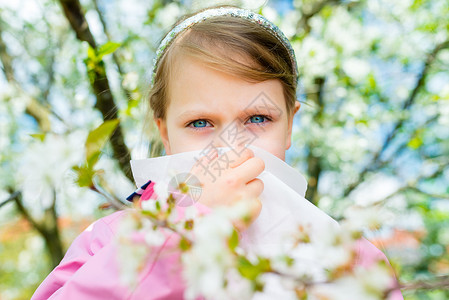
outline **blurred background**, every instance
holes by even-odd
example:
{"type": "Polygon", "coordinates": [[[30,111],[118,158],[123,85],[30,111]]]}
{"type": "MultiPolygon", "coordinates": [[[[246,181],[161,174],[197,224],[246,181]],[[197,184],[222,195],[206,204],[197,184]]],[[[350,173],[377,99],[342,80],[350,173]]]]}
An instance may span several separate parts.
{"type": "Polygon", "coordinates": [[[129,159],[165,155],[155,126],[142,108],[148,89],[154,55],[159,42],[179,16],[213,4],[235,4],[262,14],[279,26],[291,41],[297,55],[302,87],[297,93],[303,105],[295,117],[292,146],[287,152],[286,161],[307,176],[309,186],[306,197],[337,220],[352,206],[371,207],[368,214],[360,215],[361,221],[373,220],[383,225],[379,230],[367,232],[367,237],[387,254],[401,282],[410,288],[403,291],[405,299],[449,299],[449,2],[445,0],[303,0],[254,1],[78,0],[0,0],[0,300],[29,299],[39,284],[59,262],[73,239],[93,221],[114,211],[115,206],[135,189],[129,167],[129,159]],[[141,129],[147,118],[148,130],[141,129]],[[109,199],[99,194],[100,188],[109,199]]]}

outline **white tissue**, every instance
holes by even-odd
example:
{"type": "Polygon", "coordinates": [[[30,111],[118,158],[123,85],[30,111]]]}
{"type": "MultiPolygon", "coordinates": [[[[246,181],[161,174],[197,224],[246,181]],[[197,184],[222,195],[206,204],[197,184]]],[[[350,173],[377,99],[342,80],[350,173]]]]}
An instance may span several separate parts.
{"type": "MultiPolygon", "coordinates": [[[[337,224],[332,218],[304,198],[307,187],[307,183],[303,175],[279,158],[263,149],[253,145],[247,145],[253,151],[255,156],[262,158],[265,163],[265,170],[257,177],[264,182],[264,189],[260,197],[262,208],[259,216],[242,235],[241,244],[245,249],[249,249],[265,255],[274,255],[278,246],[284,243],[283,237],[290,232],[296,230],[298,225],[310,226],[312,231],[318,234],[320,229],[326,228],[328,223],[337,224]]],[[[198,150],[159,157],[136,160],[131,160],[131,165],[134,178],[138,187],[146,183],[150,179],[155,182],[162,181],[166,183],[174,176],[180,173],[189,172],[196,161],[195,158],[199,158],[202,150],[198,150]]],[[[228,147],[217,148],[220,154],[231,149],[228,147]]]]}

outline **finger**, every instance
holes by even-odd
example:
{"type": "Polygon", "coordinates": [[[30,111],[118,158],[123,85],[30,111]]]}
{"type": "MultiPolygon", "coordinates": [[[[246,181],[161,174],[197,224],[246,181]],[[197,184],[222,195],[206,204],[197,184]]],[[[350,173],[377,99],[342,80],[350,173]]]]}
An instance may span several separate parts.
{"type": "Polygon", "coordinates": [[[258,178],[255,178],[246,184],[246,191],[249,196],[257,197],[262,193],[264,189],[264,185],[263,181],[258,178]]]}
{"type": "Polygon", "coordinates": [[[265,168],[265,164],[263,160],[261,158],[257,157],[253,157],[244,162],[239,166],[232,170],[234,172],[233,173],[229,175],[232,176],[231,179],[236,181],[239,182],[247,183],[255,178],[262,173],[265,168]]]}
{"type": "Polygon", "coordinates": [[[251,224],[260,214],[262,208],[262,204],[259,197],[251,197],[253,198],[248,198],[247,201],[249,201],[250,207],[250,212],[251,216],[250,220],[251,224]]]}

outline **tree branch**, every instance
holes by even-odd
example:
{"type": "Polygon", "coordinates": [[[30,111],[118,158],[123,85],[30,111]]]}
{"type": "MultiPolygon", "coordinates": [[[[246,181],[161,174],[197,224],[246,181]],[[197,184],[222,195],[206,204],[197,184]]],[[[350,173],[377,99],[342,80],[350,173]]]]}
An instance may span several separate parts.
{"type": "Polygon", "coordinates": [[[58,224],[58,217],[56,209],[56,201],[57,199],[56,192],[53,188],[53,198],[50,207],[46,209],[43,221],[45,232],[44,238],[46,242],[47,247],[51,255],[52,263],[53,267],[57,266],[62,259],[64,255],[64,250],[62,246],[60,231],[58,224]]]}
{"type": "Polygon", "coordinates": [[[12,193],[17,195],[13,198],[19,211],[32,226],[43,236],[45,235],[45,231],[43,226],[36,221],[31,215],[25,207],[22,202],[22,195],[20,191],[16,192],[12,193]]]}
{"type": "Polygon", "coordinates": [[[3,39],[3,23],[0,19],[0,59],[2,63],[2,70],[4,74],[7,81],[11,82],[15,81],[13,68],[12,65],[12,58],[9,54],[5,43],[3,39]]]}
{"type": "Polygon", "coordinates": [[[440,194],[428,193],[416,187],[409,187],[409,189],[413,190],[419,193],[429,197],[432,198],[442,199],[446,199],[449,200],[449,195],[447,194],[440,194]]]}
{"type": "Polygon", "coordinates": [[[111,207],[115,210],[117,211],[125,209],[129,207],[122,202],[110,193],[105,191],[104,192],[104,187],[100,187],[95,184],[89,189],[96,192],[104,197],[108,204],[106,207],[111,207]]]}
{"type": "Polygon", "coordinates": [[[51,88],[53,85],[55,78],[55,69],[54,71],[55,65],[55,60],[56,56],[55,51],[51,51],[50,60],[50,61],[47,67],[47,83],[45,88],[42,94],[44,100],[47,104],[48,106],[48,99],[50,92],[51,88]]]}
{"type": "Polygon", "coordinates": [[[325,6],[330,5],[336,4],[340,1],[338,0],[322,0],[324,1],[319,1],[315,2],[312,6],[307,12],[303,10],[301,10],[301,17],[298,22],[296,26],[296,33],[294,37],[296,37],[298,32],[303,32],[306,34],[310,32],[311,28],[309,24],[309,20],[314,16],[318,14],[325,6]]]}
{"type": "Polygon", "coordinates": [[[70,24],[72,29],[75,31],[77,39],[81,41],[86,41],[91,47],[95,49],[97,48],[95,40],[90,30],[89,26],[82,10],[81,4],[80,4],[79,0],[60,0],[61,5],[63,9],[65,15],[70,24]]]}
{"type": "MultiPolygon", "coordinates": [[[[103,61],[100,61],[92,72],[93,77],[90,83],[96,97],[96,102],[95,107],[102,113],[104,121],[118,118],[117,109],[109,84],[109,82],[103,61]]],[[[96,49],[96,43],[80,5],[79,0],[59,0],[65,15],[79,40],[88,42],[91,47],[96,49]]],[[[130,169],[130,153],[125,143],[122,128],[119,124],[111,137],[111,143],[114,153],[114,157],[118,162],[121,169],[130,181],[133,182],[133,178],[130,169]]]]}
{"type": "MultiPolygon", "coordinates": [[[[318,193],[318,186],[319,180],[322,170],[321,157],[317,156],[313,153],[313,144],[309,145],[307,161],[308,165],[308,172],[309,177],[308,182],[308,187],[306,193],[306,199],[317,205],[319,200],[318,193]]],[[[316,92],[310,96],[314,101],[316,105],[317,110],[313,117],[314,123],[321,125],[322,123],[322,119],[325,103],[323,99],[324,95],[324,90],[325,78],[319,77],[315,79],[316,92]]]]}
{"type": "Polygon", "coordinates": [[[64,255],[64,251],[60,237],[59,228],[57,224],[58,219],[55,207],[56,199],[56,195],[54,191],[52,204],[45,212],[43,220],[39,222],[34,219],[29,212],[27,208],[23,205],[22,200],[22,196],[20,191],[15,191],[17,192],[12,193],[11,197],[15,202],[17,208],[24,218],[31,224],[34,229],[36,229],[43,238],[51,259],[53,268],[57,266],[63,257],[64,255]]]}
{"type": "MultiPolygon", "coordinates": [[[[345,190],[343,196],[346,197],[362,183],[368,173],[377,167],[385,151],[389,146],[405,123],[405,119],[400,118],[393,126],[393,129],[387,135],[381,147],[373,156],[370,163],[366,165],[364,169],[361,171],[357,181],[349,185],[345,190]]],[[[415,86],[407,99],[403,104],[401,109],[405,111],[410,109],[413,105],[421,88],[425,85],[425,81],[431,66],[439,52],[444,49],[449,48],[449,40],[439,44],[427,55],[424,66],[421,71],[418,75],[417,80],[415,86]]]]}
{"type": "Polygon", "coordinates": [[[419,290],[426,289],[424,290],[442,289],[447,290],[449,287],[449,275],[444,275],[446,276],[440,276],[433,278],[433,281],[420,281],[403,284],[401,285],[401,289],[404,290],[419,290]]]}
{"type": "Polygon", "coordinates": [[[13,192],[6,200],[5,200],[0,203],[0,208],[7,204],[8,203],[12,201],[16,201],[15,200],[20,194],[20,192],[18,191],[13,192]]]}
{"type": "Polygon", "coordinates": [[[424,191],[420,190],[417,186],[418,183],[422,180],[426,179],[435,178],[440,175],[443,171],[447,169],[448,165],[447,163],[443,163],[431,174],[426,176],[422,175],[419,176],[405,185],[399,188],[395,191],[383,199],[376,202],[380,203],[384,202],[401,193],[408,190],[413,190],[420,193],[428,196],[433,198],[437,198],[448,199],[449,197],[448,195],[429,194],[424,191]]]}

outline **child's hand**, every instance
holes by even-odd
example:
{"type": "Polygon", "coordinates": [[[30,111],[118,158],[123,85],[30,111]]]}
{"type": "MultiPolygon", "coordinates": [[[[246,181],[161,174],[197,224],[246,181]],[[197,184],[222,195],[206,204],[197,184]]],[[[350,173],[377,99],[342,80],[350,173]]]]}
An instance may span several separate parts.
{"type": "Polygon", "coordinates": [[[260,213],[262,206],[259,197],[264,188],[263,182],[256,177],[263,172],[265,165],[263,160],[254,156],[253,150],[246,148],[242,151],[241,147],[234,152],[232,149],[219,156],[215,149],[206,156],[201,157],[193,167],[190,172],[198,178],[202,186],[202,192],[198,202],[210,207],[225,206],[231,206],[240,201],[248,201],[250,208],[250,218],[246,223],[239,220],[234,220],[234,225],[238,231],[243,231],[257,218],[260,213]],[[223,168],[220,173],[218,166],[223,168]],[[206,167],[209,172],[204,172],[206,167]],[[229,160],[229,164],[225,161],[229,160]]]}

